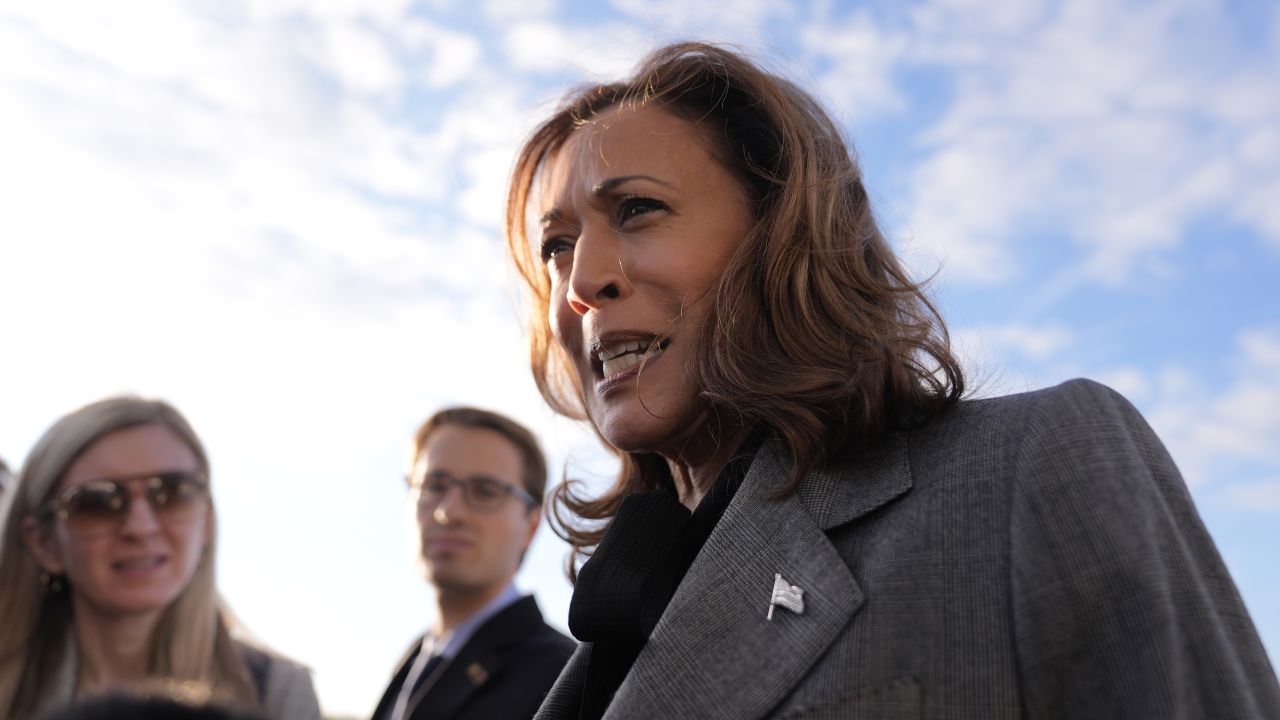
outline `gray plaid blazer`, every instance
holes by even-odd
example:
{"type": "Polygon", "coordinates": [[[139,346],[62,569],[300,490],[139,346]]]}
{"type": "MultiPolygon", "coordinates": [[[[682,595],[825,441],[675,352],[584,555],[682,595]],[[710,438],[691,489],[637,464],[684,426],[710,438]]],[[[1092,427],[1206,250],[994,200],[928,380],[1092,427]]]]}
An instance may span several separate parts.
{"type": "MultiPolygon", "coordinates": [[[[1053,389],[997,399],[966,401],[930,426],[894,437],[873,457],[809,474],[798,492],[779,502],[770,498],[787,473],[774,440],[759,449],[743,484],[691,568],[604,715],[611,720],[650,718],[1280,718],[1280,687],[1252,623],[1169,455],[1136,410],[1117,393],[1090,381],[1072,381],[1053,389]],[[767,621],[776,573],[803,590],[803,613],[778,607],[767,621]]],[[[569,662],[536,717],[540,720],[575,719],[591,645],[583,643],[569,662]]]]}

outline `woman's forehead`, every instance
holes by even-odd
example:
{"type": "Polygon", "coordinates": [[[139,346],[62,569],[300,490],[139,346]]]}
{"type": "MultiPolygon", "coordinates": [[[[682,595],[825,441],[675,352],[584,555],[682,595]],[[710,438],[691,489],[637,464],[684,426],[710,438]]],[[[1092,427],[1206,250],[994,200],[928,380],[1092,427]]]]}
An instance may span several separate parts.
{"type": "Polygon", "coordinates": [[[574,129],[558,150],[548,156],[539,174],[538,193],[540,211],[545,211],[570,198],[587,194],[611,177],[626,175],[660,176],[665,181],[674,183],[697,176],[707,160],[711,159],[705,130],[697,124],[657,107],[649,106],[637,108],[616,106],[601,113],[574,129]]]}
{"type": "Polygon", "coordinates": [[[61,485],[65,487],[96,479],[128,476],[148,472],[170,470],[193,470],[197,468],[198,461],[194,452],[173,430],[162,424],[146,424],[109,432],[99,437],[87,446],[71,464],[64,474],[61,485]]]}

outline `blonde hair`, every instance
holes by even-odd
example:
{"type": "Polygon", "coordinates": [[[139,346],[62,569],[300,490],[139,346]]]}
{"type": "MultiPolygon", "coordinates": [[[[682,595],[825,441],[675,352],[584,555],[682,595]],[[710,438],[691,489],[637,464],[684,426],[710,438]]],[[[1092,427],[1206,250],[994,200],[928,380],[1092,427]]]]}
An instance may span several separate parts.
{"type": "MultiPolygon", "coordinates": [[[[21,539],[21,524],[51,500],[68,468],[84,450],[104,435],[137,426],[156,425],[172,430],[192,451],[202,472],[209,477],[209,463],[203,446],[184,416],[165,402],[121,395],[89,404],[57,420],[35,444],[18,474],[0,530],[0,632],[0,716],[20,720],[31,716],[48,690],[51,679],[63,662],[72,620],[69,592],[49,593],[41,589],[41,567],[21,539]]],[[[190,583],[164,612],[155,632],[148,669],[153,677],[206,683],[216,694],[242,704],[260,705],[249,671],[224,621],[215,585],[216,515],[210,502],[210,537],[190,583]]]]}
{"type": "MultiPolygon", "coordinates": [[[[701,127],[712,155],[737,179],[748,196],[754,225],[722,272],[691,371],[713,416],[731,419],[737,426],[776,434],[787,452],[791,475],[781,494],[794,492],[806,472],[829,461],[875,448],[889,432],[929,420],[959,400],[965,386],[960,365],[950,350],[946,327],[921,285],[908,277],[875,221],[857,162],[838,128],[812,96],[739,53],[713,45],[693,42],[662,46],[643,60],[632,76],[620,82],[585,87],[569,93],[557,111],[536,128],[517,155],[508,192],[506,222],[507,245],[529,294],[531,367],[539,390],[555,412],[587,420],[581,384],[550,326],[551,280],[528,238],[527,215],[538,175],[576,130],[611,108],[657,107],[701,127]]],[[[653,454],[618,453],[623,468],[613,486],[597,497],[586,496],[577,482],[558,486],[549,509],[553,528],[574,546],[579,560],[599,542],[626,494],[672,484],[667,464],[653,454]]]]}

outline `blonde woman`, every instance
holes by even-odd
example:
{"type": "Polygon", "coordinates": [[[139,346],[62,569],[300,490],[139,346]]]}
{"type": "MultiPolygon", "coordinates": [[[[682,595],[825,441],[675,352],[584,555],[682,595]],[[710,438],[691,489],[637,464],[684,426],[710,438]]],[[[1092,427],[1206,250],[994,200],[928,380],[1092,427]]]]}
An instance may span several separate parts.
{"type": "Polygon", "coordinates": [[[0,717],[21,720],[102,692],[140,687],[162,678],[205,686],[212,697],[257,709],[274,718],[319,718],[318,705],[308,672],[298,665],[231,639],[214,585],[216,516],[209,491],[209,464],[203,446],[186,420],[166,402],[119,396],[90,404],[56,421],[35,444],[16,479],[0,538],[0,717]]]}

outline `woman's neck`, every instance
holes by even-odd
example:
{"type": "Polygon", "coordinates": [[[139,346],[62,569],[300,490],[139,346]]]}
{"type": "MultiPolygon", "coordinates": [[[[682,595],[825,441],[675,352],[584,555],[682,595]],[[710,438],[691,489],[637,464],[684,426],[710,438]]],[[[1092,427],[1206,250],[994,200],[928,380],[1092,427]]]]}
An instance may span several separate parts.
{"type": "Polygon", "coordinates": [[[748,434],[748,429],[738,426],[728,426],[723,423],[714,423],[714,431],[710,427],[713,423],[707,422],[698,434],[689,440],[679,453],[662,455],[667,461],[674,485],[681,503],[692,512],[714,484],[719,474],[732,458],[748,434]]]}
{"type": "Polygon", "coordinates": [[[73,601],[74,620],[73,625],[78,651],[77,697],[95,692],[137,684],[147,679],[155,630],[159,619],[159,612],[108,616],[90,609],[83,603],[73,601]]]}

